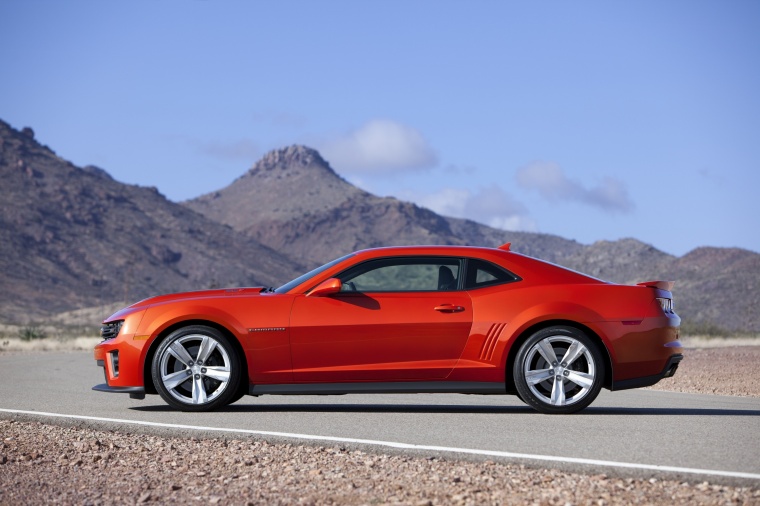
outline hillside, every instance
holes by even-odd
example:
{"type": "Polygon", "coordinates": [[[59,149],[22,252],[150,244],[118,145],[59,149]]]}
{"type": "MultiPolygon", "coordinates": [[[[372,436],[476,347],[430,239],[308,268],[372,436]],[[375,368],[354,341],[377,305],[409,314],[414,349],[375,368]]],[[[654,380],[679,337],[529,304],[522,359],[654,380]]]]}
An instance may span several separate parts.
{"type": "Polygon", "coordinates": [[[302,146],[291,146],[267,154],[242,176],[227,187],[185,202],[188,207],[217,221],[227,224],[277,250],[286,251],[304,263],[315,266],[349,251],[365,248],[391,245],[442,244],[499,245],[511,239],[519,251],[553,261],[575,254],[584,248],[579,243],[551,235],[516,232],[508,233],[470,221],[444,217],[422,207],[390,197],[381,198],[364,191],[343,180],[315,150],[302,146]]]}
{"type": "Polygon", "coordinates": [[[493,246],[512,241],[513,250],[563,265],[612,282],[633,283],[653,279],[676,279],[675,296],[679,312],[691,328],[713,326],[731,330],[760,331],[757,291],[760,287],[760,254],[744,250],[720,248],[700,248],[678,259],[636,239],[602,241],[589,245],[547,234],[503,231],[468,220],[444,217],[408,202],[374,196],[344,181],[315,150],[302,146],[291,146],[267,154],[242,176],[226,187],[186,202],[187,207],[240,231],[278,251],[286,251],[304,264],[313,266],[352,250],[377,246],[416,244],[461,244],[493,246]]]}
{"type": "Polygon", "coordinates": [[[167,199],[155,189],[123,184],[114,180],[104,171],[95,167],[79,168],[57,156],[53,151],[37,142],[30,128],[19,132],[0,120],[0,226],[0,318],[6,321],[19,321],[55,312],[119,301],[132,302],[154,294],[220,286],[276,284],[288,279],[302,268],[282,255],[211,220],[167,199]]]}
{"type": "Polygon", "coordinates": [[[131,302],[154,294],[221,286],[277,285],[313,266],[353,250],[377,246],[412,244],[463,244],[493,246],[512,241],[513,250],[547,260],[614,282],[631,283],[652,279],[674,279],[676,304],[686,326],[760,332],[760,254],[740,249],[703,247],[677,258],[634,239],[603,241],[588,245],[549,234],[501,231],[472,221],[445,217],[411,203],[375,196],[352,185],[335,173],[317,151],[298,145],[270,152],[229,186],[181,204],[169,201],[155,189],[119,183],[98,167],[76,167],[36,141],[30,128],[19,132],[0,120],[0,270],[0,322],[27,321],[54,313],[116,302],[131,302]]]}

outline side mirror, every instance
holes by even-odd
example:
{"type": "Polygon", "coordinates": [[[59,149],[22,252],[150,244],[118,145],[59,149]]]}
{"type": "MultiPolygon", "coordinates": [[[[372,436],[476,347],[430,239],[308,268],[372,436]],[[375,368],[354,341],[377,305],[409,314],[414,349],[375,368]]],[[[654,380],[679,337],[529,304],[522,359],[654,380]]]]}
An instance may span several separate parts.
{"type": "Polygon", "coordinates": [[[338,278],[329,278],[318,285],[308,293],[307,292],[306,296],[313,296],[318,297],[332,295],[340,292],[342,284],[338,278]]]}

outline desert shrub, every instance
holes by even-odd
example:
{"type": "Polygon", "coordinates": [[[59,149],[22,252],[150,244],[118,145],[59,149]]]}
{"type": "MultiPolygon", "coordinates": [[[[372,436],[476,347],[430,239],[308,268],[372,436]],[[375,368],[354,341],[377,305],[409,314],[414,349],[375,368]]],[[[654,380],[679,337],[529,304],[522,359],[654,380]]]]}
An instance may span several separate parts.
{"type": "Polygon", "coordinates": [[[713,323],[704,321],[700,321],[682,320],[680,328],[682,335],[693,336],[722,337],[729,336],[737,333],[735,332],[731,332],[713,323]]]}
{"type": "Polygon", "coordinates": [[[19,331],[19,338],[24,341],[29,341],[39,339],[43,339],[47,337],[45,332],[40,326],[36,325],[28,325],[20,328],[19,331]]]}

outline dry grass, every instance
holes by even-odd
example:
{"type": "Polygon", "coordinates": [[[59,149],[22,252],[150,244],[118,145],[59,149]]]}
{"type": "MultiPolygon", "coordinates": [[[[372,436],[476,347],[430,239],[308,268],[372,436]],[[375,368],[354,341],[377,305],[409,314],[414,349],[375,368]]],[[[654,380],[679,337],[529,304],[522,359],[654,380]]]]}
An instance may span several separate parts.
{"type": "Polygon", "coordinates": [[[37,339],[26,341],[19,338],[5,338],[0,341],[0,353],[5,352],[34,352],[57,351],[90,351],[102,340],[98,337],[84,336],[78,337],[54,338],[37,339]]]}
{"type": "Polygon", "coordinates": [[[684,347],[688,349],[695,349],[716,348],[752,346],[760,346],[760,335],[743,335],[741,336],[723,336],[719,337],[709,336],[687,336],[682,338],[684,347]]]}

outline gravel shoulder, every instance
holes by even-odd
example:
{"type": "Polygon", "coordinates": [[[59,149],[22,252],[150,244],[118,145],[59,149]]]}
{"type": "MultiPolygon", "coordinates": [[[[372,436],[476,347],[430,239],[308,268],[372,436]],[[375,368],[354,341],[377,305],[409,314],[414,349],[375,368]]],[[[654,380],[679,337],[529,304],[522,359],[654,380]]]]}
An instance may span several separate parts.
{"type": "Polygon", "coordinates": [[[746,373],[754,370],[756,365],[760,360],[760,346],[732,346],[730,347],[710,347],[686,348],[683,359],[674,377],[665,379],[650,388],[657,390],[675,391],[677,392],[760,397],[760,375],[746,373]]]}
{"type": "MultiPolygon", "coordinates": [[[[126,503],[337,504],[548,504],[760,504],[760,483],[745,487],[667,479],[647,479],[567,472],[492,461],[464,461],[452,459],[370,453],[347,448],[274,443],[256,439],[188,439],[94,429],[86,426],[49,425],[6,416],[0,423],[0,504],[122,504],[126,503]]],[[[676,376],[651,387],[657,390],[760,397],[760,377],[739,373],[760,360],[760,346],[689,347],[676,376]]]]}
{"type": "Polygon", "coordinates": [[[87,428],[53,426],[32,422],[0,420],[3,441],[0,445],[0,504],[117,504],[130,503],[279,504],[409,504],[414,505],[487,504],[760,504],[760,488],[667,480],[623,478],[563,472],[551,469],[532,469],[518,465],[488,461],[474,462],[376,454],[336,447],[272,444],[259,440],[184,439],[100,431],[87,428]]]}

